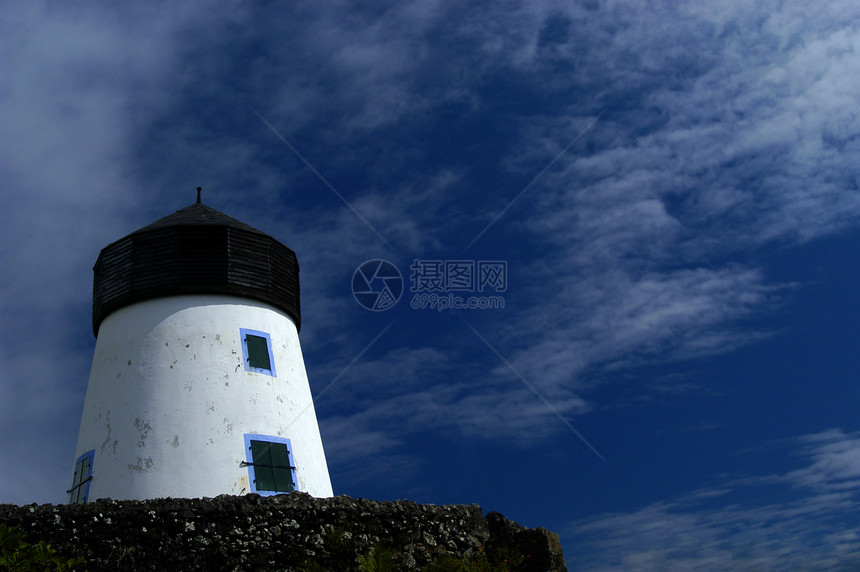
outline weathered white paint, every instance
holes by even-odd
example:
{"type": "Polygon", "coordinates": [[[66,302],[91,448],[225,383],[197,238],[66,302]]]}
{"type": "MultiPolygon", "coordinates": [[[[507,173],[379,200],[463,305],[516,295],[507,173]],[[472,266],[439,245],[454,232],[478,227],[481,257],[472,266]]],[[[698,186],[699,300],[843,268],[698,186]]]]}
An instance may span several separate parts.
{"type": "Polygon", "coordinates": [[[95,448],[89,498],[140,499],[168,497],[186,498],[249,493],[248,468],[240,465],[246,459],[243,434],[252,433],[290,438],[296,465],[299,490],[318,497],[332,496],[332,489],[295,323],[286,314],[264,303],[231,296],[200,295],[166,297],[133,304],[109,315],[100,326],[83,412],[75,457],[95,448]],[[277,377],[245,371],[240,327],[270,333],[277,377]]]}

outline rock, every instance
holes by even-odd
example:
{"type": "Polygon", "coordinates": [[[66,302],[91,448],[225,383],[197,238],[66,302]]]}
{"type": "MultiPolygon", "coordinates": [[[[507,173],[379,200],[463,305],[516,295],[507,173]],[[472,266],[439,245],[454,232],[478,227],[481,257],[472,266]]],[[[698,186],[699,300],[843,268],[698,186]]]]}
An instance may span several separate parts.
{"type": "Polygon", "coordinates": [[[29,542],[48,541],[63,557],[84,557],[87,570],[264,570],[293,571],[315,562],[329,570],[356,571],[358,556],[368,554],[373,545],[390,549],[400,570],[420,570],[435,558],[445,553],[456,559],[469,559],[479,556],[492,561],[505,560],[517,570],[542,572],[566,570],[558,535],[541,528],[527,529],[493,511],[484,516],[479,505],[421,505],[408,501],[379,502],[342,496],[319,500],[301,492],[267,497],[252,495],[194,499],[158,499],[143,501],[101,500],[82,505],[0,505],[0,522],[21,527],[29,542]]]}

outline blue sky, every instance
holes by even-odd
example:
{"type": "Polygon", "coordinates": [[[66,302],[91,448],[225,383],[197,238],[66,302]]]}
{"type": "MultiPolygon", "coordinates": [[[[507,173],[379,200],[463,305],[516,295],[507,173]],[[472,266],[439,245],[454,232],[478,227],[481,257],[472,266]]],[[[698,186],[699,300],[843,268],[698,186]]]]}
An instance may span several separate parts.
{"type": "Polygon", "coordinates": [[[860,151],[860,6],[855,2],[729,1],[421,2],[208,3],[6,2],[0,8],[0,229],[2,338],[0,503],[62,502],[74,461],[74,445],[94,342],[90,325],[92,266],[103,245],[193,202],[198,185],[207,204],[273,235],[297,252],[302,270],[302,343],[336,495],[442,503],[475,503],[527,525],[558,531],[571,570],[850,569],[860,562],[860,434],[858,377],[860,204],[857,158],[860,151]],[[455,311],[412,308],[408,269],[414,260],[506,261],[504,309],[455,311]],[[393,309],[370,313],[351,296],[355,268],[371,258],[388,260],[403,272],[408,291],[393,309]]]}

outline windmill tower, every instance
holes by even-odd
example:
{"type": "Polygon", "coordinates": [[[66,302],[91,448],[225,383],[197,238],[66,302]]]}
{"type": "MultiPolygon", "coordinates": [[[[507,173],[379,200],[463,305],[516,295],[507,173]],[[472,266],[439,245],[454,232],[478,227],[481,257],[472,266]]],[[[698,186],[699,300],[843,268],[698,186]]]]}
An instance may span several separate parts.
{"type": "Polygon", "coordinates": [[[252,493],[268,495],[299,490],[321,498],[333,494],[298,336],[301,323],[297,258],[294,252],[266,234],[200,203],[200,188],[196,203],[153,223],[103,248],[94,267],[93,328],[97,339],[76,448],[74,475],[68,494],[70,504],[109,497],[114,499],[183,498],[252,493]]]}

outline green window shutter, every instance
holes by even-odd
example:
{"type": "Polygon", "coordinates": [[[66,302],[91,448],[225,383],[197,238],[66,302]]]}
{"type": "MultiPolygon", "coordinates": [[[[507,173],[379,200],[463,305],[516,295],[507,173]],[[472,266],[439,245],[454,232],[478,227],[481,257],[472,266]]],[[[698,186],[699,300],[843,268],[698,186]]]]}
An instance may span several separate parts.
{"type": "Polygon", "coordinates": [[[72,486],[70,490],[70,494],[69,503],[71,504],[80,503],[79,497],[81,474],[81,461],[76,463],[72,486]]]}
{"type": "Polygon", "coordinates": [[[289,456],[289,452],[285,444],[277,443],[272,443],[276,450],[273,454],[276,458],[274,474],[276,490],[283,492],[292,492],[294,489],[292,475],[292,468],[289,456]]]}
{"type": "Polygon", "coordinates": [[[91,477],[92,471],[92,451],[81,458],[76,463],[72,486],[69,490],[69,503],[73,504],[78,503],[85,503],[87,498],[88,483],[91,477]]]}
{"type": "Polygon", "coordinates": [[[290,462],[289,451],[286,444],[280,443],[251,440],[250,442],[256,489],[261,491],[290,492],[294,491],[292,472],[293,468],[290,462]]]}
{"type": "Polygon", "coordinates": [[[271,365],[267,342],[265,338],[248,334],[246,337],[246,341],[248,353],[249,366],[255,368],[271,370],[271,365]]]}
{"type": "Polygon", "coordinates": [[[257,490],[276,491],[271,451],[271,443],[251,440],[251,444],[252,458],[254,466],[254,474],[256,483],[257,490]]]}

